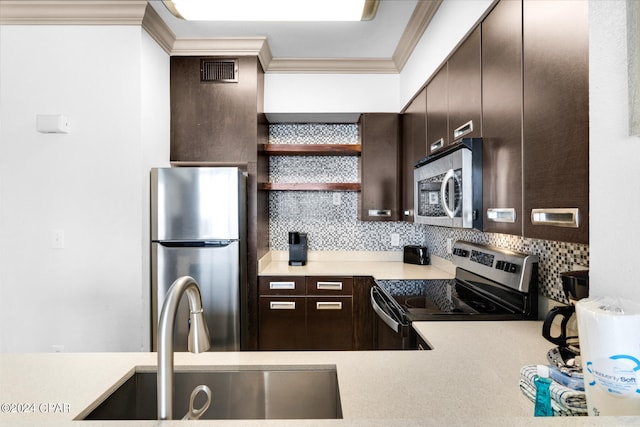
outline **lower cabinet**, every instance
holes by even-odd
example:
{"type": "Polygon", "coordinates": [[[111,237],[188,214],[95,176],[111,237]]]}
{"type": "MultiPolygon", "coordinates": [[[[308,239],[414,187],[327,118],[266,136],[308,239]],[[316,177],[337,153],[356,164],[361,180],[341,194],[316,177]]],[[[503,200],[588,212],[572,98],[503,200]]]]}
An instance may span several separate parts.
{"type": "Polygon", "coordinates": [[[357,297],[361,292],[354,288],[354,283],[369,283],[352,277],[300,277],[260,276],[259,281],[259,350],[348,350],[371,349],[365,325],[359,318],[368,311],[362,307],[365,301],[359,301],[357,297]]]}

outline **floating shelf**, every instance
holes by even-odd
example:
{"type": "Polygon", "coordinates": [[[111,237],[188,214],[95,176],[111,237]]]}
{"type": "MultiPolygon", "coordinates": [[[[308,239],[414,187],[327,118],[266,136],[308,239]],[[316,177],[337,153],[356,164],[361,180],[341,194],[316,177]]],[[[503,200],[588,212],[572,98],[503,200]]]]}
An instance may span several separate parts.
{"type": "Polygon", "coordinates": [[[263,152],[268,155],[311,156],[359,156],[361,153],[361,144],[263,144],[263,152]]]}
{"type": "Polygon", "coordinates": [[[361,183],[262,183],[258,185],[261,190],[270,190],[274,191],[278,190],[289,191],[360,191],[361,187],[361,183]]]}

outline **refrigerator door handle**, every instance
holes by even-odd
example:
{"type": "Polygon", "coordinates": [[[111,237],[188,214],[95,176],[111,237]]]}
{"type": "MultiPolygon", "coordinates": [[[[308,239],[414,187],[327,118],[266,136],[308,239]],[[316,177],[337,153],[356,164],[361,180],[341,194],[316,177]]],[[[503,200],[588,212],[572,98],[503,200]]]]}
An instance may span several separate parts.
{"type": "Polygon", "coordinates": [[[182,247],[225,247],[231,244],[237,240],[203,240],[201,241],[162,241],[156,242],[161,245],[167,247],[175,248],[182,247]]]}

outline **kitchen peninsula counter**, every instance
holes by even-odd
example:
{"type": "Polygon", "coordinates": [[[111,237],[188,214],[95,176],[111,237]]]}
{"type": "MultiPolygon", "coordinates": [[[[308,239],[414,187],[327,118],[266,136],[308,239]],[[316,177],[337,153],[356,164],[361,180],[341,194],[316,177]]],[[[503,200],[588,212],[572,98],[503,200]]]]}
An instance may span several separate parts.
{"type": "Polygon", "coordinates": [[[288,251],[271,251],[259,261],[259,275],[264,276],[371,276],[375,279],[384,280],[415,280],[438,279],[451,279],[455,277],[455,267],[453,263],[437,256],[431,256],[431,265],[419,265],[403,263],[403,252],[349,251],[308,251],[308,263],[303,266],[288,266],[288,251]]]}
{"type": "MultiPolygon", "coordinates": [[[[318,352],[211,352],[199,355],[176,353],[176,366],[202,367],[251,365],[258,366],[335,365],[337,370],[343,418],[338,420],[270,420],[163,422],[163,426],[195,425],[206,426],[419,426],[603,426],[640,425],[640,417],[577,417],[533,418],[533,405],[520,391],[518,385],[520,366],[532,363],[544,363],[546,351],[551,347],[540,335],[541,321],[512,321],[506,322],[418,322],[415,329],[435,348],[430,351],[318,352]]],[[[156,366],[156,353],[59,353],[15,354],[0,354],[0,400],[3,410],[0,414],[0,425],[21,426],[31,425],[80,426],[94,427],[113,424],[100,421],[72,421],[77,415],[134,371],[136,366],[156,366]],[[7,412],[8,404],[33,404],[34,412],[21,413],[7,412]]],[[[144,426],[158,425],[156,421],[135,421],[117,425],[144,426]]]]}

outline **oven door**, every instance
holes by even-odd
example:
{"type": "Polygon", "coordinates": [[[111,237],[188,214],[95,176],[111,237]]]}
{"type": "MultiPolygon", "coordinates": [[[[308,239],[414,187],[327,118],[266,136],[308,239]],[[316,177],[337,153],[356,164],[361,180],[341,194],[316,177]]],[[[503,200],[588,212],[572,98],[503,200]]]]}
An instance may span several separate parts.
{"type": "Polygon", "coordinates": [[[482,159],[481,144],[475,139],[467,144],[460,144],[452,149],[421,161],[414,171],[414,200],[415,222],[424,224],[442,226],[462,228],[482,228],[482,172],[481,165],[482,159]]]}
{"type": "Polygon", "coordinates": [[[374,333],[374,348],[377,350],[411,350],[416,348],[415,341],[415,334],[413,334],[410,322],[406,318],[402,309],[395,300],[386,294],[380,287],[376,285],[370,289],[370,298],[372,307],[376,315],[374,321],[373,329],[374,333]]]}

